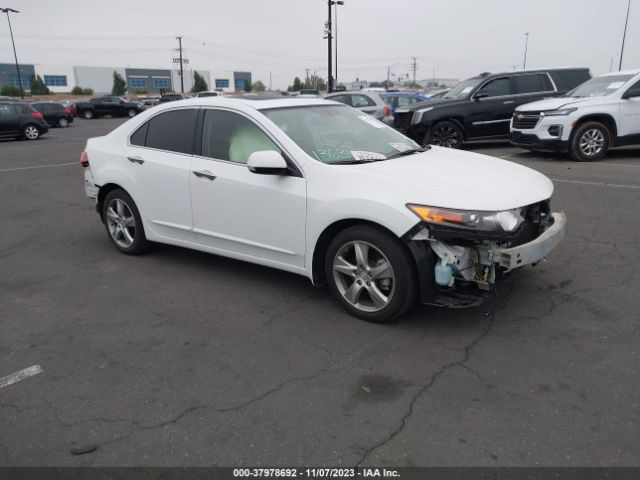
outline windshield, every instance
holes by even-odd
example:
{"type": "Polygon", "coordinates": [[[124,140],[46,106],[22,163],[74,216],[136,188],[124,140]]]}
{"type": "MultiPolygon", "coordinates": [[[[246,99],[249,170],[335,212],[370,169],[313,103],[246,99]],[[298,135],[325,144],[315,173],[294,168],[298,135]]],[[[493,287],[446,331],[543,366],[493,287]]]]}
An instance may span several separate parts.
{"type": "Polygon", "coordinates": [[[568,93],[567,96],[572,97],[596,97],[609,95],[615,92],[634,76],[632,75],[608,75],[594,78],[587,81],[568,93]]]}
{"type": "Polygon", "coordinates": [[[455,98],[460,99],[468,97],[473,89],[484,79],[478,78],[472,78],[461,82],[457,84],[448,92],[441,98],[447,99],[451,98],[455,98]]]}
{"type": "Polygon", "coordinates": [[[421,148],[417,143],[370,116],[344,105],[315,106],[295,107],[261,110],[264,114],[280,128],[307,153],[314,158],[325,163],[354,163],[365,161],[383,160],[401,153],[421,148]]]}

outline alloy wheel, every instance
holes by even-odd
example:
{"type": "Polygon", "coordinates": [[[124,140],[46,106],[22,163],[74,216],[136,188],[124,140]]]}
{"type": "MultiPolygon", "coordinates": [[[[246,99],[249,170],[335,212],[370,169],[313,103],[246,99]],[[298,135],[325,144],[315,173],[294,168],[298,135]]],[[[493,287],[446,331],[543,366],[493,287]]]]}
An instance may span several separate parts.
{"type": "Polygon", "coordinates": [[[588,130],[584,132],[579,141],[579,147],[582,153],[586,156],[590,157],[598,155],[604,147],[605,141],[605,137],[601,130],[594,128],[588,130]]]}
{"type": "Polygon", "coordinates": [[[441,125],[436,128],[433,134],[432,140],[432,144],[439,146],[451,148],[455,148],[459,143],[459,134],[452,126],[448,125],[441,125]]]}
{"type": "Polygon", "coordinates": [[[69,124],[67,119],[63,117],[59,119],[58,124],[59,126],[65,128],[63,127],[68,127],[69,124]]]}
{"type": "Polygon", "coordinates": [[[25,129],[24,134],[26,138],[30,140],[34,140],[38,138],[39,135],[39,131],[37,127],[33,126],[27,126],[25,129]]]}
{"type": "Polygon", "coordinates": [[[129,111],[128,109],[128,114],[129,118],[132,118],[136,116],[136,111],[132,109],[130,109],[129,111]]]}
{"type": "Polygon", "coordinates": [[[364,312],[377,312],[385,308],[391,300],[395,292],[395,275],[390,262],[383,252],[373,245],[363,241],[351,241],[342,246],[337,252],[333,261],[333,272],[335,283],[342,297],[354,307],[364,312]]]}
{"type": "Polygon", "coordinates": [[[115,198],[107,205],[106,216],[107,226],[110,235],[116,244],[122,248],[126,249],[132,246],[135,238],[136,230],[135,218],[129,205],[119,198],[115,198]]]}

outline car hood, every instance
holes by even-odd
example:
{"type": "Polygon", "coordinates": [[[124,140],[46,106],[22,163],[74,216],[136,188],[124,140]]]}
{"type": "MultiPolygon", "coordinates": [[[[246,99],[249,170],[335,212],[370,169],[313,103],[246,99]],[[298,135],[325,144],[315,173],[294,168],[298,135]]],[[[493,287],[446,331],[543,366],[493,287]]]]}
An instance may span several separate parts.
{"type": "Polygon", "coordinates": [[[353,179],[369,193],[363,195],[373,195],[378,201],[384,196],[386,201],[397,203],[414,203],[443,208],[490,211],[498,211],[521,207],[549,199],[553,192],[553,184],[546,176],[534,170],[509,161],[474,153],[439,147],[433,147],[426,152],[388,160],[358,165],[351,165],[340,167],[354,175],[353,179]]]}
{"type": "Polygon", "coordinates": [[[531,111],[535,111],[554,110],[579,105],[588,105],[594,103],[601,103],[603,97],[588,97],[584,98],[572,97],[554,97],[522,105],[517,107],[516,111],[524,112],[531,111]]]}

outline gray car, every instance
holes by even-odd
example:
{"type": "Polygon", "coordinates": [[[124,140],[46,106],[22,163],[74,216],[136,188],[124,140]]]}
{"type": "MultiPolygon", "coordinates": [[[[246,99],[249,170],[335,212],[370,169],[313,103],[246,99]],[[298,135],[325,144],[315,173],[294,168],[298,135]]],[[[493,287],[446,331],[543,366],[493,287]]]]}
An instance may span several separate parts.
{"type": "Polygon", "coordinates": [[[324,97],[325,99],[339,102],[351,106],[380,120],[389,125],[393,125],[394,120],[391,108],[380,95],[380,92],[346,91],[348,92],[338,92],[329,94],[324,97]]]}

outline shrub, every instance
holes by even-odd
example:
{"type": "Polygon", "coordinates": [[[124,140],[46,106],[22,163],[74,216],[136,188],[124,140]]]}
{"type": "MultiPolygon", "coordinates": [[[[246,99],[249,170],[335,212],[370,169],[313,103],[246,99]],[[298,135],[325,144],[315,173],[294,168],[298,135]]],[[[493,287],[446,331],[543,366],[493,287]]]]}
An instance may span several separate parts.
{"type": "Polygon", "coordinates": [[[20,91],[19,87],[16,87],[12,85],[3,85],[0,89],[0,95],[5,96],[17,97],[20,96],[20,91]]]}
{"type": "Polygon", "coordinates": [[[94,90],[91,88],[85,88],[83,89],[82,90],[82,95],[92,95],[94,94],[94,90]]]}
{"type": "Polygon", "coordinates": [[[70,93],[73,95],[83,95],[83,88],[79,86],[75,86],[71,91],[70,93]]]}
{"type": "Polygon", "coordinates": [[[147,94],[149,92],[145,89],[136,89],[135,91],[134,89],[134,94],[143,95],[143,94],[147,94]]]}

